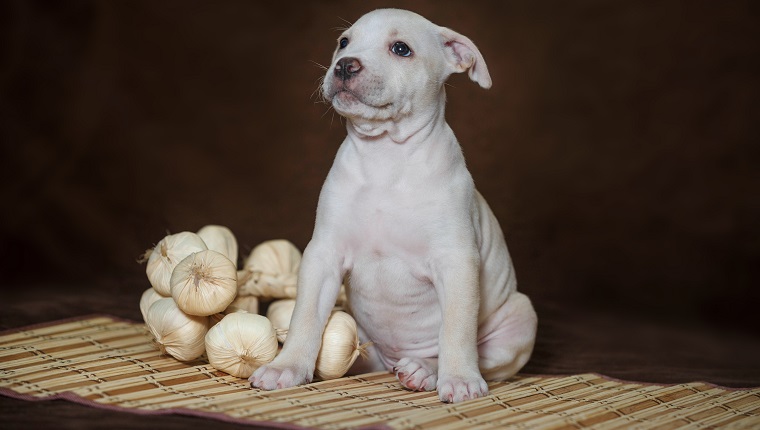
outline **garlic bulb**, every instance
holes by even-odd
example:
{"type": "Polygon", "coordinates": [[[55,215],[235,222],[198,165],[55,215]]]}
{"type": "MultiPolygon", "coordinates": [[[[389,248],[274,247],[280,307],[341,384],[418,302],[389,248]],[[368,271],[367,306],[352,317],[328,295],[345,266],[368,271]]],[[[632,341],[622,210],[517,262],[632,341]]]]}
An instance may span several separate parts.
{"type": "Polygon", "coordinates": [[[361,345],[359,343],[356,321],[348,314],[341,311],[334,311],[328,319],[322,339],[322,343],[316,363],[315,373],[321,380],[335,379],[343,376],[359,356],[364,353],[369,344],[361,345]]]}
{"type": "Polygon", "coordinates": [[[181,361],[188,361],[196,359],[204,353],[205,346],[204,341],[208,328],[208,319],[204,317],[193,316],[183,313],[177,306],[172,298],[161,298],[150,306],[146,315],[146,325],[153,336],[155,342],[162,354],[168,354],[181,361]]]}
{"type": "Polygon", "coordinates": [[[173,271],[170,281],[171,287],[171,295],[181,310],[191,315],[206,316],[221,312],[234,300],[237,293],[237,272],[232,262],[226,257],[217,251],[205,250],[190,255],[177,264],[173,271]]]}
{"type": "Polygon", "coordinates": [[[216,369],[241,378],[248,378],[259,367],[273,360],[278,350],[278,344],[274,328],[269,320],[263,316],[245,312],[236,312],[227,315],[218,323],[207,332],[205,339],[206,353],[210,364],[216,369]]]}
{"type": "Polygon", "coordinates": [[[238,244],[234,235],[230,229],[224,226],[216,225],[206,225],[200,229],[197,233],[205,243],[208,249],[216,251],[226,256],[234,265],[237,269],[238,253],[238,244]]]}
{"type": "Polygon", "coordinates": [[[229,313],[244,311],[255,314],[257,314],[259,310],[259,302],[257,297],[253,296],[238,296],[230,303],[224,312],[229,313]]]}
{"type": "Polygon", "coordinates": [[[143,318],[143,322],[147,320],[147,312],[151,305],[156,301],[164,297],[159,294],[154,288],[149,288],[144,291],[141,297],[139,306],[143,318]]]}
{"type": "Polygon", "coordinates": [[[150,254],[146,267],[146,273],[151,284],[156,290],[160,294],[167,297],[171,295],[170,278],[173,271],[176,265],[185,258],[195,252],[202,251],[208,249],[205,243],[197,234],[190,232],[182,232],[176,234],[167,236],[159,242],[150,254]]]}
{"type": "Polygon", "coordinates": [[[269,306],[267,312],[267,318],[271,321],[277,332],[278,341],[284,342],[287,334],[295,305],[295,299],[283,299],[272,302],[269,306]]]}
{"type": "Polygon", "coordinates": [[[253,295],[258,297],[277,298],[295,298],[296,293],[297,275],[301,260],[301,253],[292,243],[286,240],[270,240],[255,247],[245,262],[244,267],[238,274],[238,295],[253,295]]]}

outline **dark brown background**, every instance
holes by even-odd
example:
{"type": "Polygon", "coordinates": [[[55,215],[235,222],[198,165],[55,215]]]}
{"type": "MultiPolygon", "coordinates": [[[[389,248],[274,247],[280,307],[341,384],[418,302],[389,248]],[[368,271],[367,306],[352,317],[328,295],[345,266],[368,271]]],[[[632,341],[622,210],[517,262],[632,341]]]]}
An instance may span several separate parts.
{"type": "Polygon", "coordinates": [[[449,80],[447,117],[461,142],[475,181],[503,226],[517,270],[520,288],[532,297],[542,319],[536,354],[526,370],[538,373],[596,371],[622,377],[663,382],[700,379],[734,385],[760,384],[760,340],[757,318],[760,296],[759,101],[760,45],[757,2],[745,1],[517,1],[316,2],[86,1],[50,2],[7,1],[0,3],[0,163],[1,323],[4,328],[97,311],[138,319],[137,300],[148,284],[136,257],[170,231],[195,230],[208,223],[228,225],[237,235],[243,254],[265,239],[287,238],[303,249],[311,234],[319,189],[346,129],[340,119],[313,95],[322,71],[315,63],[328,64],[340,28],[375,7],[396,6],[412,9],[475,40],[487,61],[495,86],[486,92],[460,75],[449,80]]]}

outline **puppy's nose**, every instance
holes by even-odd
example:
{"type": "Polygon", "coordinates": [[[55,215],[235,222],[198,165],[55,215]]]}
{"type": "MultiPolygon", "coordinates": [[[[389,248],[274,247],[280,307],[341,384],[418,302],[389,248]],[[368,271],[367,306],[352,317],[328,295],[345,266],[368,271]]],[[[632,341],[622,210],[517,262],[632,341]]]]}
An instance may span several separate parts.
{"type": "Polygon", "coordinates": [[[362,66],[360,62],[357,58],[349,57],[344,57],[337,62],[334,70],[335,76],[340,78],[341,80],[345,81],[350,79],[357,74],[362,70],[362,66]]]}

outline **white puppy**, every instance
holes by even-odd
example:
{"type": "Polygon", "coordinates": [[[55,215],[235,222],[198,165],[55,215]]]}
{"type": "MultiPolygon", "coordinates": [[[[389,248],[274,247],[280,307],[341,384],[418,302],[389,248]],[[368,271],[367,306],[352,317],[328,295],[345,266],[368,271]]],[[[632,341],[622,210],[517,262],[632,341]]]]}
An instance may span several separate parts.
{"type": "Polygon", "coordinates": [[[373,342],[368,359],[357,362],[352,371],[393,370],[404,387],[414,390],[437,390],[443,402],[457,402],[489,394],[485,380],[503,380],[515,374],[528,360],[534,345],[537,319],[528,297],[516,291],[516,279],[501,229],[490,208],[474,186],[458,142],[444,118],[445,97],[444,83],[451,73],[467,71],[471,79],[487,89],[492,81],[480,52],[468,38],[405,10],[383,9],[366,14],[340,36],[336,53],[322,85],[323,95],[347,121],[347,134],[321,191],[313,237],[304,252],[300,270],[296,306],[283,350],[273,362],[258,369],[250,378],[252,386],[269,390],[311,382],[322,334],[346,274],[350,308],[360,328],[360,340],[373,342]]]}

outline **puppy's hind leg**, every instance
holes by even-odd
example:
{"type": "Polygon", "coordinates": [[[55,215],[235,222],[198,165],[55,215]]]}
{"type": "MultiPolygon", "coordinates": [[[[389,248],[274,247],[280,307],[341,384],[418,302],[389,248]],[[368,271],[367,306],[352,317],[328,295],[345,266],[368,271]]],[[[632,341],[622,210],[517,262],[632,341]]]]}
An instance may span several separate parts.
{"type": "Polygon", "coordinates": [[[514,291],[502,308],[498,311],[480,327],[478,344],[479,366],[484,379],[488,381],[504,381],[517,373],[527,362],[532,352],[535,340],[537,325],[537,317],[529,298],[521,293],[514,291]]]}
{"type": "MultiPolygon", "coordinates": [[[[402,386],[410,390],[417,391],[432,391],[436,389],[437,382],[438,364],[437,358],[404,358],[395,363],[391,369],[390,366],[391,361],[382,358],[378,349],[370,344],[367,349],[366,354],[358,358],[351,367],[348,374],[353,375],[384,370],[390,370],[395,374],[402,386]]],[[[367,340],[367,338],[361,326],[357,326],[360,341],[363,345],[367,340]]]]}

